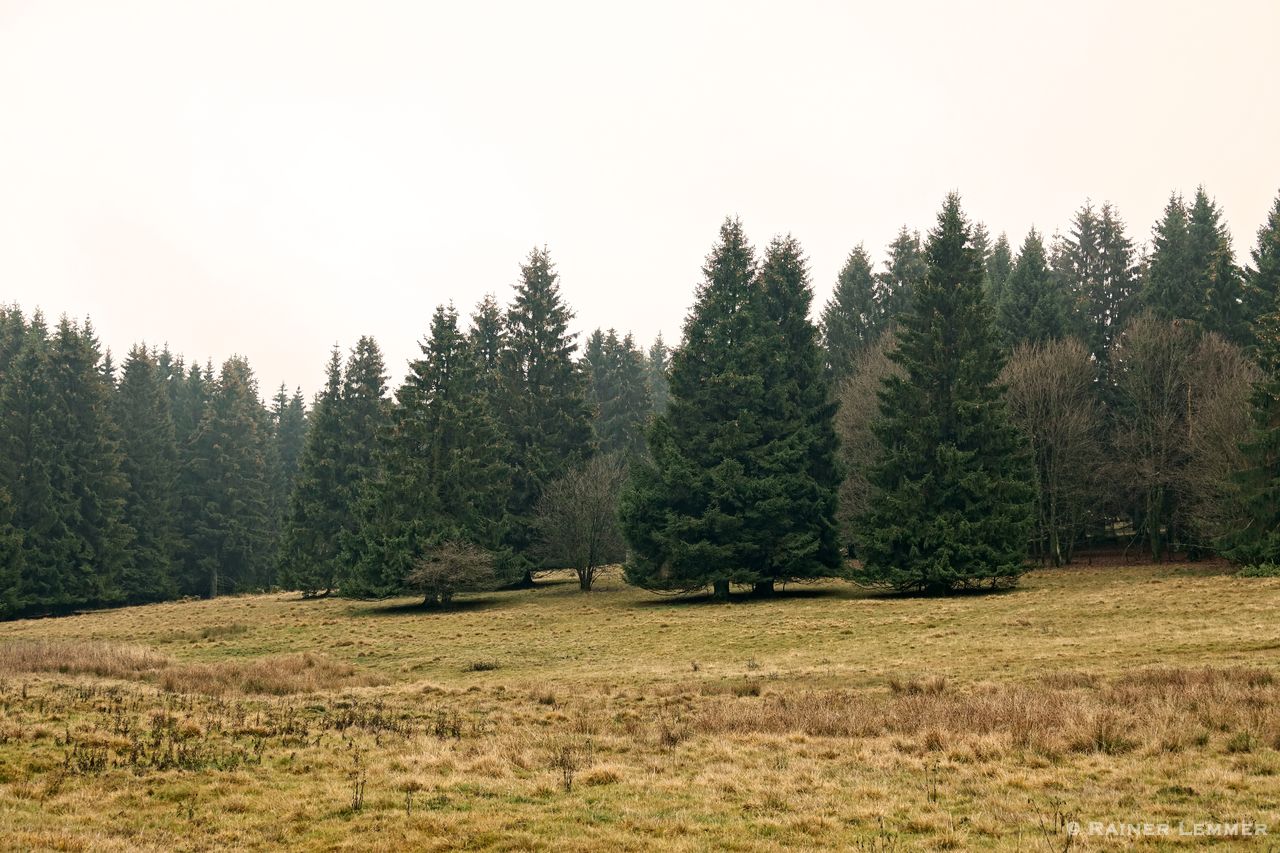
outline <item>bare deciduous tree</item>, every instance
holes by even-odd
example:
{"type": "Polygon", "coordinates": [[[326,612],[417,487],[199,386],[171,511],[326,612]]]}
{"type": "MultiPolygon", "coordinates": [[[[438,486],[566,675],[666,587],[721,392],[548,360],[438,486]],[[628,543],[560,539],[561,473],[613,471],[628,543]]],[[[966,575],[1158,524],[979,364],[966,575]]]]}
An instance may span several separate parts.
{"type": "Polygon", "coordinates": [[[1186,523],[1202,547],[1212,547],[1225,534],[1241,525],[1245,516],[1241,492],[1234,475],[1246,466],[1241,444],[1249,433],[1252,421],[1251,397],[1253,386],[1261,374],[1256,365],[1237,347],[1216,334],[1208,334],[1201,340],[1190,367],[1189,380],[1191,405],[1187,426],[1188,461],[1180,482],[1180,499],[1185,509],[1186,523]]]}
{"type": "Polygon", "coordinates": [[[1027,440],[1035,462],[1038,491],[1037,543],[1041,556],[1059,566],[1070,561],[1073,548],[1098,504],[1098,493],[1102,485],[1100,474],[1103,453],[1102,412],[1095,393],[1096,368],[1086,347],[1074,338],[1017,347],[1000,377],[1005,387],[1011,417],[1027,440]]]}
{"type": "Polygon", "coordinates": [[[848,378],[839,384],[836,395],[838,405],[835,421],[835,428],[840,441],[840,454],[845,476],[840,488],[837,516],[842,543],[852,543],[855,520],[869,508],[872,498],[872,487],[868,478],[869,471],[879,457],[881,446],[873,431],[873,426],[879,415],[878,393],[885,378],[901,370],[888,356],[894,345],[893,334],[886,333],[859,355],[848,378]]]}
{"type": "Polygon", "coordinates": [[[478,545],[462,540],[447,540],[427,550],[407,577],[405,583],[407,588],[423,595],[425,604],[438,603],[443,606],[450,604],[454,595],[460,592],[490,591],[498,585],[493,554],[478,545]]]}
{"type": "Polygon", "coordinates": [[[604,566],[621,561],[625,554],[625,545],[617,518],[618,500],[626,475],[626,465],[616,456],[598,455],[549,485],[544,491],[538,507],[538,523],[543,554],[550,563],[574,568],[582,591],[589,591],[604,566]]]}
{"type": "Polygon", "coordinates": [[[1259,372],[1240,349],[1215,333],[1201,334],[1193,324],[1144,316],[1134,321],[1117,342],[1115,357],[1118,404],[1115,444],[1118,455],[1117,473],[1134,486],[1138,514],[1155,558],[1161,557],[1169,541],[1177,539],[1190,550],[1209,550],[1240,518],[1239,494],[1233,476],[1244,465],[1239,446],[1250,430],[1250,392],[1259,372]]]}
{"type": "Polygon", "coordinates": [[[1197,345],[1197,330],[1192,323],[1163,320],[1147,312],[1135,319],[1116,341],[1111,358],[1115,380],[1116,414],[1113,442],[1116,453],[1113,469],[1118,481],[1128,485],[1134,512],[1135,526],[1145,534],[1153,559],[1162,559],[1175,529],[1174,517],[1181,474],[1188,460],[1187,416],[1190,406],[1190,387],[1188,382],[1191,360],[1197,345]]]}

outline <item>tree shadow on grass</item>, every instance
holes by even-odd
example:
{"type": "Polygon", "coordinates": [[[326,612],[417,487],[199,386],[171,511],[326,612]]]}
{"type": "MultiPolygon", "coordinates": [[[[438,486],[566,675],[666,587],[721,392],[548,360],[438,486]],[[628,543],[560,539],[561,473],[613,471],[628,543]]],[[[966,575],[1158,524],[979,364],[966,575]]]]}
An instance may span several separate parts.
{"type": "Polygon", "coordinates": [[[764,605],[797,601],[842,598],[849,598],[852,589],[827,586],[821,587],[794,585],[787,588],[780,588],[767,595],[756,594],[748,590],[731,592],[729,600],[715,598],[710,591],[691,593],[655,593],[653,598],[637,602],[633,605],[640,608],[667,608],[713,606],[726,604],[737,605],[764,605]]]}
{"type": "Polygon", "coordinates": [[[360,602],[352,602],[354,606],[350,615],[357,616],[379,617],[390,616],[435,616],[446,617],[450,615],[468,613],[501,608],[508,604],[500,598],[487,596],[461,599],[452,602],[447,606],[436,604],[427,604],[420,600],[403,601],[398,599],[393,602],[364,601],[360,602]]]}

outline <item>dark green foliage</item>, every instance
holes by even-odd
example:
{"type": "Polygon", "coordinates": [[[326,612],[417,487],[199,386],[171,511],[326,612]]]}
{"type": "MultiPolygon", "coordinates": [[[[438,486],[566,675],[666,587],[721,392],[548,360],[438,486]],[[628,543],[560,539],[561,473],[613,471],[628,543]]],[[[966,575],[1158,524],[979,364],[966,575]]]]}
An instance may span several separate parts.
{"type": "Polygon", "coordinates": [[[489,402],[491,408],[495,410],[500,387],[501,354],[505,346],[505,318],[501,308],[493,295],[486,295],[476,308],[471,318],[472,326],[466,337],[468,348],[476,365],[476,380],[489,402]]]}
{"type": "Polygon", "coordinates": [[[468,542],[497,554],[499,567],[506,572],[512,560],[500,549],[506,533],[506,514],[512,470],[506,462],[510,450],[492,413],[481,380],[482,363],[459,331],[455,309],[439,306],[433,315],[430,336],[397,393],[390,426],[378,453],[376,473],[362,488],[356,514],[358,526],[346,549],[351,574],[342,580],[342,594],[361,598],[380,598],[411,591],[410,576],[430,550],[444,541],[468,542]]]}
{"type": "Polygon", "coordinates": [[[823,369],[823,354],[814,325],[808,320],[812,294],[806,262],[798,242],[789,237],[774,240],[769,246],[760,273],[767,348],[764,368],[766,381],[764,446],[758,455],[761,472],[766,475],[762,498],[755,509],[764,513],[764,559],[760,565],[764,584],[828,576],[841,565],[835,512],[841,476],[834,423],[836,405],[823,369]]]}
{"type": "Polygon", "coordinates": [[[324,391],[318,397],[290,508],[281,557],[282,581],[308,595],[329,592],[338,587],[351,562],[361,533],[357,508],[367,484],[373,481],[378,468],[377,443],[389,424],[385,368],[381,352],[372,337],[361,337],[342,368],[337,349],[331,354],[324,391]]]}
{"type": "Polygon", "coordinates": [[[51,469],[60,462],[51,427],[54,393],[51,382],[47,328],[41,315],[37,313],[28,324],[9,327],[9,333],[20,336],[21,341],[6,367],[0,392],[0,411],[3,427],[0,463],[3,467],[3,487],[10,501],[12,526],[23,533],[20,555],[14,560],[19,570],[16,587],[5,595],[11,612],[33,612],[80,603],[65,590],[61,575],[71,556],[63,516],[62,497],[54,491],[51,469]]]}
{"type": "Polygon", "coordinates": [[[594,427],[597,445],[601,452],[621,454],[626,459],[644,452],[643,430],[653,408],[647,380],[648,366],[645,356],[636,346],[630,334],[620,338],[613,328],[606,334],[597,329],[590,337],[584,352],[583,367],[588,380],[588,397],[595,411],[594,427]]]}
{"type": "Polygon", "coordinates": [[[1256,246],[1251,253],[1252,266],[1245,271],[1246,282],[1245,295],[1246,313],[1252,323],[1257,324],[1262,317],[1275,311],[1280,303],[1280,194],[1278,194],[1264,224],[1258,232],[1256,246]]]}
{"type": "Polygon", "coordinates": [[[877,301],[884,324],[892,324],[908,309],[915,289],[923,283],[927,270],[927,262],[921,247],[920,235],[903,226],[889,248],[889,258],[886,264],[886,270],[877,276],[877,301]]]}
{"type": "Polygon", "coordinates": [[[1125,236],[1123,223],[1110,204],[1104,204],[1098,214],[1087,202],[1073,217],[1070,234],[1063,240],[1059,263],[1054,266],[1072,297],[1080,334],[1098,365],[1103,382],[1107,385],[1109,354],[1116,337],[1129,322],[1136,303],[1137,277],[1132,241],[1125,236]]]}
{"type": "Polygon", "coordinates": [[[346,433],[343,422],[343,382],[341,353],[335,345],[328,362],[325,387],[315,398],[307,434],[290,500],[279,556],[279,583],[286,588],[299,589],[308,595],[330,591],[335,587],[342,567],[340,533],[349,523],[353,504],[345,469],[346,433]]]}
{"type": "Polygon", "coordinates": [[[557,274],[546,249],[533,250],[521,267],[521,275],[506,319],[505,344],[500,357],[499,419],[511,445],[511,462],[515,470],[512,482],[507,543],[517,554],[526,553],[536,538],[534,511],[543,487],[593,453],[591,410],[587,398],[587,382],[573,356],[577,347],[567,327],[573,316],[560,294],[557,274]]]}
{"type": "Polygon", "coordinates": [[[92,327],[62,319],[52,337],[39,313],[26,324],[17,310],[6,311],[3,336],[5,362],[0,378],[0,487],[9,500],[8,521],[0,519],[0,539],[9,553],[0,554],[0,571],[9,575],[14,584],[0,594],[8,613],[62,612],[80,606],[112,603],[121,599],[120,583],[133,533],[124,522],[124,498],[128,484],[121,474],[117,429],[110,416],[112,388],[92,327]]]}
{"type": "Polygon", "coordinates": [[[271,471],[265,453],[265,420],[254,374],[245,359],[234,357],[224,362],[200,422],[192,436],[184,474],[190,491],[183,497],[194,504],[187,510],[192,526],[188,533],[189,565],[195,573],[185,579],[187,592],[203,591],[210,598],[222,593],[257,589],[270,582],[273,571],[274,518],[271,505],[271,471]]]}
{"type": "Polygon", "coordinates": [[[1253,400],[1254,426],[1252,434],[1243,447],[1247,466],[1240,476],[1248,520],[1248,524],[1226,543],[1228,555],[1235,561],[1247,564],[1280,564],[1280,290],[1276,287],[1280,279],[1280,202],[1279,198],[1258,235],[1258,243],[1252,254],[1254,267],[1250,272],[1250,299],[1256,310],[1265,306],[1269,308],[1253,324],[1254,356],[1263,377],[1255,386],[1253,400]]]}
{"type": "Polygon", "coordinates": [[[876,282],[871,259],[863,246],[859,245],[849,255],[838,277],[835,290],[822,311],[821,325],[828,375],[834,383],[848,375],[860,354],[878,338],[884,324],[882,311],[876,299],[876,282]]]}
{"type": "Polygon", "coordinates": [[[1215,331],[1228,341],[1240,345],[1248,343],[1249,332],[1241,273],[1235,263],[1230,234],[1221,218],[1221,211],[1208,196],[1203,187],[1199,186],[1189,212],[1188,225],[1189,262],[1194,280],[1202,290],[1204,300],[1202,321],[1208,331],[1215,331]]]}
{"type": "Polygon", "coordinates": [[[120,430],[122,457],[121,467],[129,487],[125,496],[124,519],[133,532],[134,539],[124,566],[120,584],[124,600],[130,603],[166,600],[177,594],[176,572],[179,541],[177,514],[178,451],[169,400],[155,355],[142,346],[134,346],[126,357],[113,409],[120,430]]]}
{"type": "Polygon", "coordinates": [[[1236,266],[1230,238],[1217,206],[1208,196],[1203,187],[1199,187],[1189,210],[1179,195],[1173,194],[1154,230],[1153,250],[1142,293],[1142,304],[1161,318],[1193,320],[1236,344],[1247,344],[1249,339],[1249,306],[1245,304],[1245,291],[1240,272],[1236,266]]]}
{"type": "Polygon", "coordinates": [[[663,414],[669,405],[670,398],[669,375],[671,353],[664,342],[662,334],[658,333],[648,352],[646,367],[646,374],[650,392],[651,414],[663,414]]]}
{"type": "MultiPolygon", "coordinates": [[[[204,511],[203,485],[198,478],[197,468],[193,464],[195,438],[211,398],[213,380],[211,367],[202,368],[197,362],[184,372],[183,360],[175,358],[168,389],[178,451],[179,473],[177,489],[180,567],[178,571],[179,589],[183,594],[200,594],[208,591],[208,584],[202,582],[206,575],[194,535],[204,511]]],[[[161,363],[165,355],[162,351],[161,363]]]]}
{"type": "Polygon", "coordinates": [[[1014,260],[1013,252],[1006,234],[1002,232],[994,244],[986,265],[985,289],[989,303],[994,306],[998,306],[1003,297],[1004,289],[1009,277],[1012,273],[1014,260]]]}
{"type": "Polygon", "coordinates": [[[23,531],[14,525],[14,514],[12,500],[7,491],[0,489],[0,618],[9,618],[19,613],[19,598],[22,573],[23,547],[23,531]]]}
{"type": "Polygon", "coordinates": [[[79,326],[63,317],[50,341],[48,350],[52,407],[49,427],[55,462],[50,468],[50,480],[66,538],[62,552],[70,559],[61,565],[63,603],[109,603],[120,600],[120,580],[132,533],[122,519],[127,483],[120,472],[120,455],[116,427],[110,416],[112,387],[103,368],[101,351],[89,323],[79,326]]]}
{"type": "Polygon", "coordinates": [[[1203,295],[1198,289],[1190,262],[1190,246],[1188,232],[1187,211],[1181,196],[1175,193],[1168,202],[1161,219],[1153,229],[1152,252],[1141,294],[1142,305],[1161,318],[1198,320],[1202,317],[1203,295]]]}
{"type": "Polygon", "coordinates": [[[759,276],[753,252],[736,220],[727,220],[704,267],[704,278],[680,348],[671,361],[671,406],[652,425],[648,439],[652,460],[636,463],[622,501],[621,521],[632,552],[625,571],[629,582],[654,590],[692,591],[713,585],[718,597],[727,596],[730,583],[751,583],[767,589],[774,582],[831,574],[837,563],[834,520],[835,445],[828,391],[823,379],[815,329],[806,318],[811,296],[804,261],[794,240],[775,240],[759,276]]]}
{"type": "Polygon", "coordinates": [[[308,422],[304,399],[300,387],[290,397],[286,393],[286,386],[282,383],[273,402],[272,416],[275,443],[281,478],[282,492],[286,499],[292,494],[306,438],[308,422]]]}
{"type": "Polygon", "coordinates": [[[1050,271],[1044,244],[1038,232],[1033,227],[1027,235],[1012,271],[1004,287],[998,308],[999,324],[1005,345],[1010,348],[1022,343],[1041,343],[1059,339],[1067,333],[1069,322],[1068,294],[1050,271]]]}
{"type": "Polygon", "coordinates": [[[996,381],[1003,362],[982,288],[982,268],[955,194],[948,197],[927,245],[928,274],[914,294],[911,310],[899,318],[899,344],[891,357],[906,374],[887,378],[881,396],[881,419],[876,428],[885,455],[870,477],[878,495],[859,525],[858,548],[864,579],[902,591],[943,592],[961,588],[1010,585],[1022,574],[1033,510],[1032,475],[1026,453],[1008,416],[996,381]]]}

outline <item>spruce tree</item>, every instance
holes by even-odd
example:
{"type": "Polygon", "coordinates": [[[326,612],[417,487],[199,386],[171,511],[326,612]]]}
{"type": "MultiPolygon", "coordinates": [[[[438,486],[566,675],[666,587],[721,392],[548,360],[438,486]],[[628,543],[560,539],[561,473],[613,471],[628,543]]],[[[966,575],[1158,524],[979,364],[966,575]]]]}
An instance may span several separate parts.
{"type": "Polygon", "coordinates": [[[993,306],[998,306],[1002,300],[1006,283],[1013,270],[1014,255],[1006,234],[1002,232],[995,242],[986,265],[986,292],[989,303],[993,306]]]}
{"type": "Polygon", "coordinates": [[[184,474],[191,490],[185,497],[195,503],[187,512],[192,526],[189,533],[190,563],[195,575],[187,578],[188,591],[201,591],[210,598],[220,594],[260,588],[268,582],[273,570],[271,547],[275,522],[270,507],[271,485],[269,464],[263,453],[264,413],[253,373],[246,359],[233,356],[223,364],[191,443],[184,474]]]}
{"type": "Polygon", "coordinates": [[[520,268],[520,278],[505,321],[505,344],[500,360],[499,416],[511,445],[511,461],[515,469],[509,512],[508,545],[519,555],[525,555],[537,537],[534,513],[542,488],[593,453],[591,418],[585,378],[572,355],[577,348],[567,326],[573,315],[560,294],[559,277],[546,249],[533,250],[520,268]]]}
{"type": "Polygon", "coordinates": [[[1247,463],[1239,478],[1246,511],[1247,524],[1224,543],[1227,555],[1237,562],[1248,564],[1280,564],[1280,286],[1280,202],[1278,198],[1267,221],[1258,233],[1258,243],[1252,253],[1253,267],[1249,274],[1250,298],[1254,311],[1267,306],[1254,323],[1252,331],[1254,357],[1263,377],[1255,386],[1253,398],[1254,429],[1242,449],[1247,463]]]}
{"type": "MultiPolygon", "coordinates": [[[[1251,252],[1251,265],[1245,272],[1246,283],[1245,296],[1246,315],[1254,326],[1266,315],[1275,310],[1280,303],[1280,194],[1278,194],[1265,222],[1257,233],[1257,244],[1251,252]]],[[[1256,327],[1250,331],[1256,333],[1256,327]]]]}
{"type": "Polygon", "coordinates": [[[608,454],[620,454],[625,458],[631,458],[643,452],[644,446],[643,431],[652,409],[647,376],[648,366],[644,355],[636,346],[630,333],[620,339],[615,329],[610,329],[606,335],[598,329],[589,338],[584,352],[583,366],[589,385],[589,398],[595,411],[594,427],[598,450],[608,454]]]}
{"type": "Polygon", "coordinates": [[[8,491],[0,486],[0,619],[10,618],[19,614],[23,556],[23,531],[14,525],[14,516],[13,503],[8,491]]]}
{"type": "Polygon", "coordinates": [[[758,404],[764,393],[762,334],[764,321],[753,250],[737,220],[727,220],[721,228],[719,241],[708,256],[694,306],[685,324],[683,343],[673,356],[670,377],[671,399],[667,413],[655,419],[647,438],[652,461],[634,465],[621,501],[620,518],[631,552],[625,569],[628,582],[648,589],[690,592],[712,585],[717,598],[727,599],[731,583],[754,583],[763,579],[758,570],[758,544],[752,537],[754,498],[748,473],[752,452],[762,443],[758,404]]]}
{"type": "Polygon", "coordinates": [[[875,430],[885,453],[870,477],[877,494],[859,524],[858,551],[866,580],[902,591],[937,593],[963,588],[1011,585],[1022,574],[1033,510],[1032,473],[1027,455],[1006,411],[997,379],[1003,361],[982,290],[982,269],[956,194],[948,196],[927,244],[928,274],[898,326],[899,344],[892,356],[905,375],[888,377],[881,393],[881,419],[875,430]]]}
{"type": "Polygon", "coordinates": [[[278,575],[281,586],[300,590],[307,596],[333,591],[342,572],[340,535],[351,521],[352,497],[346,483],[343,459],[346,452],[347,433],[343,420],[343,362],[339,348],[335,345],[328,361],[325,386],[315,398],[307,434],[287,512],[279,555],[278,575]]]}
{"type": "Polygon", "coordinates": [[[506,580],[514,563],[503,550],[512,469],[505,460],[510,450],[493,415],[480,377],[483,363],[474,357],[474,350],[458,329],[457,316],[452,307],[439,306],[433,315],[430,336],[422,345],[422,357],[411,364],[410,372],[398,390],[389,430],[380,445],[377,473],[363,487],[357,509],[358,527],[348,549],[353,571],[342,583],[343,594],[364,598],[381,598],[406,592],[406,580],[429,550],[440,543],[464,541],[498,555],[498,574],[506,580]]]}
{"type": "Polygon", "coordinates": [[[286,500],[292,494],[305,441],[308,422],[304,399],[300,387],[291,395],[287,395],[286,386],[282,383],[273,402],[272,420],[274,425],[274,435],[282,480],[282,487],[286,500]]]}
{"type": "Polygon", "coordinates": [[[1110,203],[1103,203],[1098,216],[1087,207],[1091,221],[1086,226],[1079,221],[1080,213],[1068,244],[1079,257],[1073,258],[1076,283],[1080,290],[1082,322],[1085,341],[1099,367],[1100,376],[1105,386],[1109,381],[1109,356],[1117,337],[1131,320],[1137,304],[1138,277],[1133,242],[1126,236],[1124,223],[1110,203]]]}
{"type": "Polygon", "coordinates": [[[505,325],[506,321],[501,307],[493,295],[488,293],[477,306],[471,317],[471,327],[466,338],[468,347],[476,366],[477,382],[485,394],[491,408],[497,411],[499,398],[501,357],[506,342],[505,325]]]}
{"type": "Polygon", "coordinates": [[[11,525],[23,534],[17,564],[18,576],[15,591],[8,597],[12,613],[35,613],[79,604],[64,583],[63,573],[74,554],[63,520],[64,508],[53,486],[52,469],[58,462],[51,421],[54,416],[54,400],[48,349],[48,331],[43,316],[37,312],[21,331],[21,342],[6,368],[0,393],[0,464],[12,512],[11,525]]]}
{"type": "Polygon", "coordinates": [[[213,380],[212,371],[194,363],[187,370],[182,359],[178,358],[172,361],[172,373],[168,385],[170,404],[178,450],[177,517],[179,532],[179,556],[178,585],[182,594],[202,594],[208,591],[208,568],[203,563],[196,535],[204,509],[203,486],[197,468],[193,463],[196,449],[195,438],[210,403],[213,380]]]}
{"type": "Polygon", "coordinates": [[[760,273],[766,341],[764,372],[766,381],[764,445],[758,454],[763,481],[757,511],[763,515],[764,529],[757,532],[765,541],[756,592],[771,592],[775,583],[829,576],[841,565],[835,513],[841,477],[834,424],[836,406],[823,367],[823,354],[817,330],[808,318],[812,296],[806,260],[796,240],[790,237],[774,239],[767,249],[760,273]]]}
{"type": "Polygon", "coordinates": [[[656,418],[648,433],[651,459],[634,464],[619,515],[632,552],[625,571],[629,582],[649,589],[689,592],[711,586],[717,598],[727,598],[731,583],[752,584],[765,591],[775,582],[830,574],[837,559],[834,529],[834,432],[816,332],[806,315],[811,297],[804,263],[794,240],[778,240],[771,246],[762,276],[738,220],[727,220],[704,267],[704,280],[670,371],[671,401],[666,413],[656,418]]]}
{"type": "Polygon", "coordinates": [[[1168,201],[1161,219],[1153,230],[1152,252],[1141,294],[1141,304],[1162,319],[1186,319],[1200,321],[1203,315],[1204,297],[1191,262],[1191,249],[1188,228],[1188,213],[1181,196],[1175,193],[1168,201]]]}
{"type": "Polygon", "coordinates": [[[61,566],[64,577],[62,591],[70,605],[114,603],[121,599],[120,581],[133,532],[124,524],[124,502],[127,484],[120,471],[121,458],[117,428],[110,414],[112,387],[103,363],[104,358],[90,324],[78,325],[63,317],[50,341],[48,352],[53,407],[49,424],[54,452],[49,471],[67,541],[65,552],[71,558],[61,566]]]}
{"type": "Polygon", "coordinates": [[[1249,334],[1242,278],[1234,259],[1231,237],[1222,218],[1220,210],[1201,185],[1197,190],[1188,215],[1188,255],[1193,278],[1204,297],[1202,320],[1207,330],[1217,332],[1230,342],[1242,345],[1248,344],[1249,334]]]}
{"type": "Polygon", "coordinates": [[[876,300],[876,283],[871,259],[863,246],[859,245],[850,253],[838,277],[835,290],[822,311],[821,326],[828,374],[834,382],[847,376],[859,355],[878,338],[883,324],[883,318],[876,300]]]}
{"type": "Polygon", "coordinates": [[[1066,294],[1051,273],[1043,241],[1036,229],[1032,228],[1025,239],[1012,272],[1004,286],[999,309],[999,324],[1005,344],[1009,349],[1021,343],[1040,343],[1062,338],[1068,332],[1069,314],[1066,294]]]}
{"type": "Polygon", "coordinates": [[[646,376],[650,392],[651,414],[663,414],[669,405],[670,393],[668,372],[670,367],[670,353],[660,332],[650,347],[647,355],[646,376]]]}
{"type": "Polygon", "coordinates": [[[908,309],[915,289],[922,284],[927,270],[927,263],[921,248],[920,233],[910,231],[904,225],[890,246],[886,269],[877,276],[877,302],[884,324],[892,324],[908,309]]]}
{"type": "Polygon", "coordinates": [[[133,603],[165,600],[177,594],[176,568],[179,543],[176,509],[177,505],[178,451],[169,401],[155,355],[142,346],[134,346],[126,356],[113,408],[120,429],[123,473],[128,483],[124,506],[124,519],[135,535],[121,577],[121,591],[126,602],[133,603]]]}

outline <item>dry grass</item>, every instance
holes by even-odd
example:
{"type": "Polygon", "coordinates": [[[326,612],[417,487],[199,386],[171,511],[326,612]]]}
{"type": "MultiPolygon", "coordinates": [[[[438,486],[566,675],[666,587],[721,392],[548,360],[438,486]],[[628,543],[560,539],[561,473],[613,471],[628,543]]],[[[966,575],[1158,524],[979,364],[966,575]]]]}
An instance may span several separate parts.
{"type": "Polygon", "coordinates": [[[23,639],[0,642],[0,672],[11,674],[45,672],[71,674],[86,674],[109,678],[134,679],[144,677],[172,665],[172,659],[148,647],[99,641],[23,639]]]}
{"type": "Polygon", "coordinates": [[[365,672],[350,664],[336,661],[323,654],[305,652],[296,654],[277,655],[255,660],[189,664],[170,668],[161,673],[159,683],[167,691],[211,695],[242,694],[283,695],[320,692],[356,686],[379,686],[387,683],[387,679],[381,675],[365,672]]]}
{"type": "Polygon", "coordinates": [[[90,675],[106,678],[155,682],[167,691],[217,696],[229,694],[283,695],[324,691],[355,686],[376,686],[386,684],[388,679],[375,673],[363,672],[351,664],[336,661],[326,655],[309,652],[271,656],[250,660],[209,663],[179,663],[172,658],[147,647],[100,641],[18,639],[0,642],[0,671],[10,674],[51,673],[90,675]]]}
{"type": "MultiPolygon", "coordinates": [[[[1242,580],[1205,566],[1085,568],[1037,572],[1015,593],[945,599],[876,598],[838,583],[765,603],[674,604],[607,582],[587,596],[568,582],[474,599],[449,612],[279,595],[167,604],[0,626],[0,847],[23,849],[456,849],[932,849],[1085,850],[1114,848],[1116,840],[1066,834],[1068,821],[1156,822],[1253,820],[1280,828],[1280,684],[1276,606],[1280,580],[1242,580]]],[[[1195,846],[1196,838],[1165,837],[1140,842],[1148,848],[1195,846]]]]}

